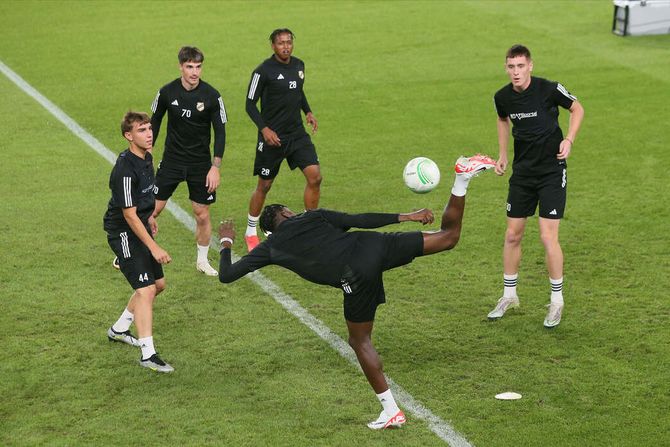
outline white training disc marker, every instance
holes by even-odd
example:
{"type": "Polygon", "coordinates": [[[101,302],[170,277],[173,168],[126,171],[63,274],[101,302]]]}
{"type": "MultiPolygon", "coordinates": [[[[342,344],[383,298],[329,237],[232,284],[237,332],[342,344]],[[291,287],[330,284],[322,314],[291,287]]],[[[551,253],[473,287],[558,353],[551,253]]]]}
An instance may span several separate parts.
{"type": "Polygon", "coordinates": [[[495,398],[501,400],[517,400],[522,398],[522,395],[518,393],[514,392],[504,392],[499,394],[495,395],[495,398]]]}

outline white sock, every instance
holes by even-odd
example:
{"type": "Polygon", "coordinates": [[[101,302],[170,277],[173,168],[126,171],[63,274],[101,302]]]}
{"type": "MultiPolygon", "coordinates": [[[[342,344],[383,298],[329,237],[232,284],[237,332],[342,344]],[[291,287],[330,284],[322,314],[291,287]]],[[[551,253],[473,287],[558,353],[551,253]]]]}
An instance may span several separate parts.
{"type": "Polygon", "coordinates": [[[503,296],[508,298],[517,297],[517,293],[516,289],[518,280],[518,273],[511,275],[504,274],[504,289],[503,296]]]}
{"type": "Polygon", "coordinates": [[[466,195],[467,189],[470,179],[464,177],[460,175],[456,175],[453,187],[451,193],[455,196],[461,197],[466,195]]]}
{"type": "Polygon", "coordinates": [[[123,312],[117,321],[113,324],[112,328],[115,332],[120,333],[127,331],[130,327],[134,320],[134,314],[129,311],[126,307],[123,312]]]}
{"type": "Polygon", "coordinates": [[[209,249],[209,246],[202,246],[198,244],[197,245],[197,261],[198,263],[203,262],[208,262],[208,257],[207,257],[209,249]]]}
{"type": "Polygon", "coordinates": [[[256,236],[257,234],[257,230],[256,230],[258,222],[260,216],[253,216],[249,214],[248,215],[248,221],[247,230],[246,228],[245,236],[256,236]]]}
{"type": "Polygon", "coordinates": [[[148,336],[150,337],[146,337],[138,339],[141,348],[142,354],[142,359],[146,360],[156,353],[153,341],[153,336],[148,336]]]}
{"type": "Polygon", "coordinates": [[[562,290],[563,286],[563,277],[558,279],[554,279],[550,278],[551,290],[551,295],[550,299],[551,303],[558,304],[562,304],[564,303],[562,290]]]}
{"type": "Polygon", "coordinates": [[[385,413],[390,417],[396,415],[399,409],[392,394],[390,388],[384,392],[376,395],[383,407],[385,413]]]}

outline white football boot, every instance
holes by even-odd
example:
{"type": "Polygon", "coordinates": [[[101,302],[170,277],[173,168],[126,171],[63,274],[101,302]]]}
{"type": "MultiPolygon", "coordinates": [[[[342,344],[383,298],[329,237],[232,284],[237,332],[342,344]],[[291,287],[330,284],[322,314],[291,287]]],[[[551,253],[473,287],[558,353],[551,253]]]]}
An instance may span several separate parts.
{"type": "Polygon", "coordinates": [[[454,168],[456,174],[464,177],[468,179],[475,177],[486,170],[494,168],[496,164],[495,160],[485,155],[477,154],[470,157],[461,156],[457,161],[454,168]]]}
{"type": "Polygon", "coordinates": [[[140,345],[139,341],[135,336],[131,334],[130,330],[123,332],[116,332],[111,326],[108,330],[107,335],[110,342],[121,342],[135,347],[139,347],[140,345]]]}
{"type": "Polygon", "coordinates": [[[547,306],[549,309],[544,321],[544,327],[550,329],[558,326],[561,320],[562,314],[563,304],[551,303],[547,306]]]}
{"type": "Polygon", "coordinates": [[[208,276],[218,276],[218,272],[210,265],[208,261],[200,261],[202,262],[197,262],[196,265],[197,270],[203,273],[208,276]]]}
{"type": "Polygon", "coordinates": [[[170,373],[174,371],[173,367],[165,362],[159,357],[157,352],[147,359],[140,359],[140,365],[144,367],[148,368],[154,371],[164,373],[170,373]]]}
{"type": "Polygon", "coordinates": [[[383,409],[378,419],[367,424],[370,429],[377,430],[385,429],[390,428],[398,428],[402,426],[406,421],[404,413],[400,410],[393,416],[389,416],[383,409]]]}
{"type": "Polygon", "coordinates": [[[508,309],[513,308],[519,307],[520,303],[518,297],[506,297],[502,296],[498,301],[496,306],[487,316],[489,320],[496,320],[502,318],[505,313],[508,309]]]}

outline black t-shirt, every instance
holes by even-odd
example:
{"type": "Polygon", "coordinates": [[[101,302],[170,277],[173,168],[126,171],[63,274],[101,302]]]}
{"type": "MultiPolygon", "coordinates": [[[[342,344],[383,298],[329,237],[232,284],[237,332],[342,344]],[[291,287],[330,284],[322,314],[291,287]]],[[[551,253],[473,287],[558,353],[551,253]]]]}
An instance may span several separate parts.
{"type": "Polygon", "coordinates": [[[259,131],[264,127],[268,127],[278,134],[280,139],[292,139],[307,135],[302,120],[301,111],[306,114],[311,111],[303,90],[305,75],[305,66],[302,60],[292,56],[288,64],[283,64],[272,56],[259,65],[254,71],[249,84],[246,102],[246,110],[250,117],[256,125],[259,131]],[[261,100],[261,113],[257,110],[256,103],[261,100]]]}
{"type": "Polygon", "coordinates": [[[225,125],[227,118],[225,107],[221,96],[217,90],[207,83],[201,80],[196,88],[189,91],[184,88],[180,77],[161,88],[152,104],[151,109],[153,113],[151,120],[154,142],[157,140],[163,117],[168,112],[168,123],[163,160],[174,162],[184,165],[191,165],[211,163],[210,145],[211,139],[210,125],[214,130],[214,156],[222,158],[225,148],[225,125]]]}
{"type": "Polygon", "coordinates": [[[560,161],[555,158],[562,138],[562,132],[559,126],[558,119],[559,114],[558,105],[568,110],[576,99],[559,83],[536,77],[531,77],[531,82],[527,89],[521,92],[515,91],[510,83],[494,94],[494,102],[497,114],[501,118],[509,118],[512,123],[512,134],[514,138],[514,158],[513,169],[515,174],[530,175],[540,174],[553,170],[560,161]]]}
{"type": "Polygon", "coordinates": [[[103,219],[103,228],[107,231],[118,231],[131,230],[123,214],[122,209],[136,207],[137,215],[148,229],[148,220],[154,210],[155,205],[154,186],[154,172],[151,153],[147,152],[144,160],[126,149],[118,157],[109,179],[109,187],[111,191],[111,197],[108,203],[108,208],[103,219]]]}
{"type": "Polygon", "coordinates": [[[294,216],[281,223],[269,237],[236,263],[230,265],[230,250],[223,250],[220,268],[220,279],[224,282],[231,282],[249,273],[271,264],[279,265],[296,273],[305,279],[318,284],[340,287],[343,270],[350,260],[360,232],[347,232],[351,227],[362,228],[376,228],[398,222],[399,214],[373,213],[357,214],[353,215],[324,209],[317,209],[294,216]]]}

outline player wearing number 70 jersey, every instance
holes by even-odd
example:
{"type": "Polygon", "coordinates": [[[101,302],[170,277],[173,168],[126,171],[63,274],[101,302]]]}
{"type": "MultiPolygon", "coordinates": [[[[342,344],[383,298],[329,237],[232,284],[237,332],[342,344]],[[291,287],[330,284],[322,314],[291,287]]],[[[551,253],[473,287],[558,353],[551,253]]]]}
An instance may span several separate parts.
{"type": "Polygon", "coordinates": [[[158,216],[177,187],[181,182],[186,181],[196,222],[197,261],[196,268],[207,275],[216,277],[217,271],[210,266],[207,256],[211,234],[211,227],[209,207],[216,199],[216,191],[220,182],[220,175],[219,171],[225,147],[225,125],[227,117],[222,97],[216,89],[200,79],[204,56],[197,47],[182,47],[178,55],[181,77],[167,84],[161,88],[152,105],[152,122],[154,143],[158,136],[164,114],[168,115],[167,131],[163,156],[156,175],[156,207],[154,217],[158,216]],[[210,152],[211,132],[212,127],[214,131],[213,156],[210,152]]]}

